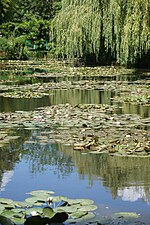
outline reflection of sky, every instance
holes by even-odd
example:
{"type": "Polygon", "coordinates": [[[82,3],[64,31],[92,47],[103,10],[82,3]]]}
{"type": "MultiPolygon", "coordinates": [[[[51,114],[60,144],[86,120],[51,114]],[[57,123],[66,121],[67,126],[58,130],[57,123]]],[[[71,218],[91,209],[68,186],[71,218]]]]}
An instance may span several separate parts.
{"type": "Polygon", "coordinates": [[[11,182],[12,177],[14,173],[14,171],[7,171],[3,173],[2,179],[0,187],[0,192],[3,191],[5,191],[5,187],[10,180],[11,182]]]}
{"type": "Polygon", "coordinates": [[[119,198],[120,196],[122,200],[125,201],[129,201],[133,202],[138,200],[139,199],[144,199],[144,201],[148,201],[147,200],[145,193],[144,187],[140,186],[136,187],[138,186],[132,186],[130,187],[126,187],[123,189],[119,189],[118,192],[117,191],[119,198]]]}

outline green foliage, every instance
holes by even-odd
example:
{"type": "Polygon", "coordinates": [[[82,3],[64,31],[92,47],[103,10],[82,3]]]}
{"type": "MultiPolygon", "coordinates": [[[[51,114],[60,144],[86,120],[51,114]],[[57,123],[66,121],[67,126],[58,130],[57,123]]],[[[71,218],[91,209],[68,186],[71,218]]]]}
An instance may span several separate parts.
{"type": "MultiPolygon", "coordinates": [[[[36,46],[36,49],[41,50],[45,49],[45,42],[49,43],[48,42],[49,38],[49,29],[51,22],[51,18],[53,18],[55,14],[61,7],[61,0],[47,0],[49,1],[41,0],[42,1],[34,0],[26,0],[28,1],[16,0],[14,3],[14,0],[0,0],[0,6],[2,18],[0,22],[1,26],[0,27],[0,34],[3,38],[0,42],[5,43],[4,47],[1,47],[1,51],[7,50],[7,54],[6,54],[8,58],[15,59],[22,58],[22,46],[25,52],[26,48],[24,48],[24,41],[20,47],[20,40],[17,38],[21,39],[26,36],[26,39],[31,40],[32,44],[36,46]],[[8,16],[8,13],[10,8],[11,8],[11,16],[8,16]],[[8,41],[3,39],[7,38],[8,41]],[[13,8],[11,5],[13,2],[13,8]],[[11,52],[14,54],[11,56],[11,52]],[[3,11],[6,13],[4,15],[3,11]],[[6,17],[4,20],[4,16],[6,17]],[[19,52],[19,57],[18,55],[19,52]]],[[[46,51],[48,48],[48,43],[46,46],[46,51]]],[[[37,53],[37,55],[41,55],[41,53],[37,53]]]]}
{"type": "Polygon", "coordinates": [[[4,23],[1,26],[1,33],[2,37],[0,39],[1,46],[0,50],[5,52],[6,54],[6,58],[13,59],[24,59],[28,58],[29,53],[28,49],[26,45],[26,41],[29,40],[36,46],[38,50],[42,50],[45,49],[45,42],[49,40],[49,30],[50,22],[46,20],[46,21],[41,19],[39,21],[35,18],[33,16],[29,22],[26,21],[21,23],[16,23],[12,22],[4,23]]]}
{"type": "Polygon", "coordinates": [[[25,46],[25,42],[26,36],[21,36],[16,38],[12,37],[8,38],[8,39],[4,37],[1,37],[0,40],[0,51],[1,51],[5,52],[6,56],[6,58],[13,59],[27,59],[27,50],[25,46]]]}
{"type": "Polygon", "coordinates": [[[56,39],[57,49],[61,49],[59,53],[64,57],[76,57],[95,56],[97,62],[110,61],[114,60],[122,64],[133,64],[145,53],[147,53],[150,48],[150,22],[149,17],[150,11],[149,4],[149,0],[135,0],[137,1],[129,0],[124,1],[112,0],[108,1],[104,0],[83,0],[78,1],[74,0],[62,0],[62,9],[54,20],[54,24],[52,34],[56,39]]]}
{"type": "Polygon", "coordinates": [[[12,6],[12,2],[13,4],[12,0],[0,0],[0,24],[6,20],[10,18],[11,14],[11,11],[13,7],[12,6]]]}
{"type": "Polygon", "coordinates": [[[33,17],[29,20],[31,21],[25,21],[21,23],[17,23],[13,22],[4,23],[0,26],[1,30],[1,35],[7,38],[11,37],[9,36],[18,37],[24,35],[26,35],[26,38],[35,40],[38,39],[49,39],[49,31],[50,21],[41,19],[38,20],[34,17],[33,17]]]}

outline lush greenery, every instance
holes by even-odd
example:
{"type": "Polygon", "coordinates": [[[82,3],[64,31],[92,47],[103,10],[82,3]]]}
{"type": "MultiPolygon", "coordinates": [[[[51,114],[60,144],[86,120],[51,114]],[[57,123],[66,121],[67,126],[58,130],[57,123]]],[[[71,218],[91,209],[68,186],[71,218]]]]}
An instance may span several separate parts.
{"type": "Polygon", "coordinates": [[[29,1],[24,1],[18,0],[12,3],[14,7],[10,7],[11,3],[4,4],[4,0],[3,0],[2,5],[2,18],[0,22],[1,26],[0,27],[0,50],[5,52],[5,57],[11,59],[28,59],[30,47],[33,49],[33,44],[39,50],[47,50],[46,48],[46,44],[49,40],[49,33],[51,21],[55,14],[60,8],[60,0],[50,1],[39,1],[35,0],[33,1],[27,0],[29,1]],[[28,40],[30,41],[30,45],[28,47],[28,40]],[[7,15],[9,11],[9,18],[7,15]]]}
{"type": "Polygon", "coordinates": [[[135,64],[140,59],[147,54],[147,58],[150,53],[150,22],[149,17],[150,13],[149,0],[135,0],[137,1],[129,0],[124,1],[112,0],[108,1],[102,0],[92,0],[78,1],[62,0],[62,9],[55,19],[55,26],[54,24],[57,44],[59,47],[61,55],[69,57],[82,57],[86,60],[93,60],[96,62],[103,64],[109,63],[115,61],[122,64],[135,64]]]}
{"type": "Polygon", "coordinates": [[[45,46],[44,40],[49,41],[49,49],[51,53],[60,57],[71,58],[81,58],[84,63],[91,64],[97,64],[101,65],[112,64],[121,64],[130,65],[149,66],[150,48],[150,11],[149,0],[128,0],[124,1],[112,0],[107,1],[105,0],[71,0],[64,0],[40,1],[36,0],[32,1],[12,0],[0,0],[1,16],[1,33],[2,37],[0,42],[1,50],[6,52],[7,58],[14,58],[18,59],[27,58],[28,53],[27,52],[25,40],[30,39],[33,43],[37,45],[39,50],[43,50],[45,46]]]}

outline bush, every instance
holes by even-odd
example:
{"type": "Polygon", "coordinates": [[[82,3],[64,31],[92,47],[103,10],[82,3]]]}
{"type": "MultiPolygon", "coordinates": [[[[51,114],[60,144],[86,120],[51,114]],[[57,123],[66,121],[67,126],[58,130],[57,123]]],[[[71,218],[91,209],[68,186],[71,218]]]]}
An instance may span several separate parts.
{"type": "Polygon", "coordinates": [[[25,36],[21,36],[16,38],[12,37],[8,38],[8,39],[4,37],[1,37],[0,40],[0,51],[5,53],[5,57],[8,59],[28,59],[28,51],[25,45],[26,36],[25,38],[25,36]]]}

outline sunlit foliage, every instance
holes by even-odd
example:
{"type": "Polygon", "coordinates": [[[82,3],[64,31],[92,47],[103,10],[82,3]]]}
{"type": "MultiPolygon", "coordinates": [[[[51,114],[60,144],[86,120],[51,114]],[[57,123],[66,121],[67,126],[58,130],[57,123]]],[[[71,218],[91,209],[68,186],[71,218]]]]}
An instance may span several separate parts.
{"type": "Polygon", "coordinates": [[[149,0],[100,0],[62,0],[62,9],[54,21],[54,28],[53,35],[55,35],[59,54],[69,57],[85,57],[88,55],[94,55],[97,61],[116,61],[120,63],[129,63],[134,64],[138,58],[142,57],[143,54],[147,54],[150,48],[150,11],[149,0]]]}

